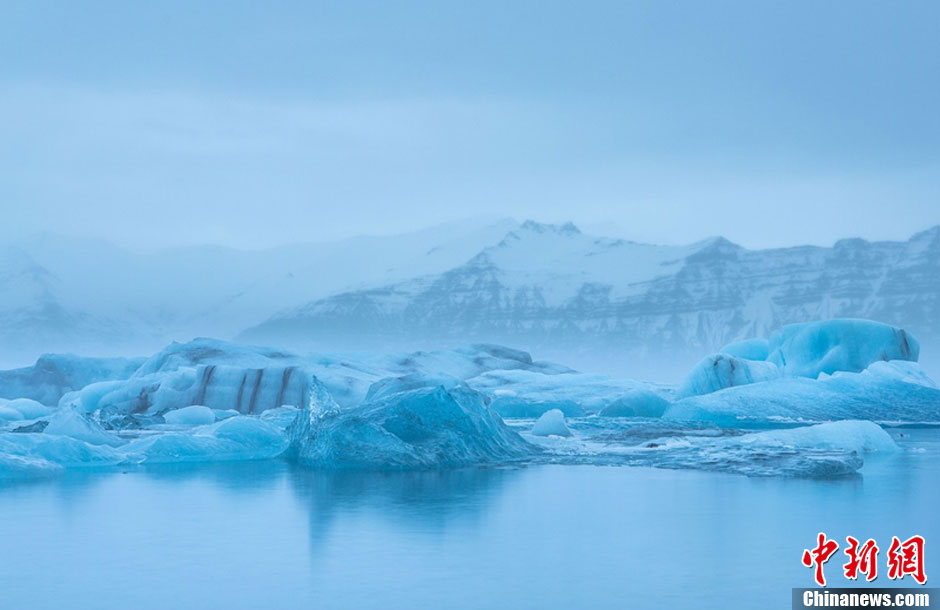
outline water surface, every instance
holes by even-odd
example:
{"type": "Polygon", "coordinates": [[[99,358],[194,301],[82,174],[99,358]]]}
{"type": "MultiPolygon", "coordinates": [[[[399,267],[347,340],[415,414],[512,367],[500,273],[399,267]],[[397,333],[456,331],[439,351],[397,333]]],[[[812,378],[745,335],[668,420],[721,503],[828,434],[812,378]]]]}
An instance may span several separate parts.
{"type": "MultiPolygon", "coordinates": [[[[289,608],[630,608],[789,607],[790,587],[811,586],[811,571],[799,565],[800,554],[821,530],[833,537],[875,538],[885,551],[891,536],[925,535],[928,541],[927,574],[937,570],[930,551],[940,538],[940,431],[892,430],[906,449],[900,454],[868,459],[859,475],[833,480],[758,478],[704,472],[633,467],[555,465],[413,473],[323,473],[297,468],[280,461],[160,467],[132,470],[71,472],[56,480],[0,486],[0,587],[5,608],[42,609],[289,608]]],[[[827,564],[827,577],[841,585],[841,556],[827,564]]]]}

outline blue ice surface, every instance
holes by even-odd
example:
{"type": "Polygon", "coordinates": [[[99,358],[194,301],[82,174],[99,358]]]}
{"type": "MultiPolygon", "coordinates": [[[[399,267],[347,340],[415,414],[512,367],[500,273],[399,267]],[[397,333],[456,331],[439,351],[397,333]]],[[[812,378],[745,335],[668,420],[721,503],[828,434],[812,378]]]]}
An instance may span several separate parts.
{"type": "Polygon", "coordinates": [[[733,356],[723,353],[708,356],[696,364],[686,378],[677,393],[677,398],[681,398],[711,393],[725,388],[771,380],[781,376],[781,372],[777,365],[771,362],[750,360],[733,356]]]}
{"type": "MultiPolygon", "coordinates": [[[[77,468],[162,462],[259,460],[287,457],[316,468],[442,468],[475,464],[560,462],[642,464],[670,468],[703,468],[759,476],[837,476],[858,470],[864,462],[864,452],[798,445],[792,452],[774,450],[774,458],[758,468],[762,445],[699,443],[703,428],[720,435],[745,437],[748,429],[796,426],[842,420],[867,420],[892,424],[940,423],[940,389],[916,365],[916,341],[899,329],[861,321],[839,320],[788,327],[769,343],[790,362],[826,364],[815,378],[789,373],[785,365],[718,352],[698,363],[680,389],[577,372],[560,365],[535,361],[524,352],[491,345],[400,355],[303,355],[206,339],[171,345],[145,361],[126,379],[99,380],[63,395],[54,406],[27,399],[0,399],[1,477],[13,478],[77,468]],[[639,433],[658,446],[644,447],[632,442],[639,433]],[[652,434],[658,426],[669,431],[665,443],[652,434]],[[631,423],[656,423],[624,431],[631,423]],[[899,353],[912,359],[883,360],[899,353]],[[528,421],[546,415],[542,423],[528,421]]],[[[725,350],[756,357],[762,349],[759,340],[726,346],[725,350]]]]}
{"type": "Polygon", "coordinates": [[[730,343],[722,347],[718,352],[747,360],[766,360],[769,354],[770,349],[768,340],[763,338],[751,338],[730,343]]]}
{"type": "Polygon", "coordinates": [[[940,422],[940,390],[926,385],[904,381],[895,377],[881,377],[863,372],[842,374],[818,380],[801,377],[784,377],[760,383],[727,388],[713,393],[681,399],[672,404],[663,415],[663,419],[675,422],[707,422],[724,427],[762,427],[785,424],[830,421],[844,419],[861,419],[892,423],[897,422],[917,423],[940,422]]]}
{"type": "Polygon", "coordinates": [[[628,390],[620,396],[608,402],[597,414],[603,417],[660,417],[670,405],[670,401],[664,397],[664,393],[642,388],[628,390]]]}
{"type": "Polygon", "coordinates": [[[467,384],[490,398],[492,408],[504,418],[537,417],[550,410],[559,409],[566,417],[597,413],[619,402],[624,411],[634,409],[638,415],[655,411],[657,405],[672,396],[672,390],[658,385],[627,379],[616,379],[603,375],[572,372],[545,374],[538,371],[520,370],[497,370],[487,372],[467,380],[467,384]]]}
{"type": "Polygon", "coordinates": [[[816,378],[822,373],[831,374],[837,371],[860,372],[875,362],[892,360],[917,361],[919,354],[919,344],[914,337],[902,329],[869,320],[851,319],[828,320],[787,325],[770,337],[768,360],[778,365],[786,375],[816,378]]]}
{"type": "Polygon", "coordinates": [[[47,405],[56,405],[63,394],[80,389],[95,382],[129,378],[141,365],[145,358],[95,358],[66,354],[46,354],[39,357],[34,365],[12,370],[0,371],[0,398],[29,398],[47,405]]]}
{"type": "Polygon", "coordinates": [[[482,395],[464,386],[448,389],[438,386],[407,391],[370,401],[353,408],[318,410],[303,414],[291,431],[291,457],[302,464],[326,468],[423,468],[513,461],[529,456],[533,449],[517,434],[507,427],[496,413],[488,407],[482,395]]]}
{"type": "Polygon", "coordinates": [[[552,436],[571,437],[572,433],[566,424],[564,414],[559,409],[552,409],[542,414],[536,421],[531,430],[531,434],[538,436],[552,436]]]}

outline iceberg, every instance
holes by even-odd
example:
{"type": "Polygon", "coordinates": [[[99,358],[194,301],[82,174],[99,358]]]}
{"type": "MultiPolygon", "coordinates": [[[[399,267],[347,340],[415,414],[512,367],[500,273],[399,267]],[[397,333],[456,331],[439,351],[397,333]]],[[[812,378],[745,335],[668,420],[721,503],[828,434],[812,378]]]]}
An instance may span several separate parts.
{"type": "Polygon", "coordinates": [[[518,460],[531,454],[535,449],[506,426],[495,412],[490,409],[482,395],[464,386],[448,389],[437,387],[416,389],[389,396],[351,408],[341,408],[330,398],[322,394],[316,395],[291,429],[291,456],[301,464],[323,468],[356,468],[409,469],[457,466],[518,460]]]}
{"type": "Polygon", "coordinates": [[[552,409],[542,414],[532,427],[531,434],[535,436],[559,436],[568,437],[573,435],[566,424],[564,414],[559,409],[552,409]]]}
{"type": "Polygon", "coordinates": [[[836,319],[787,325],[770,337],[768,360],[777,364],[786,375],[816,378],[822,373],[831,374],[837,371],[860,372],[875,362],[892,360],[917,361],[919,354],[919,345],[915,338],[902,329],[869,320],[853,319],[836,319]]]}
{"type": "Polygon", "coordinates": [[[678,398],[706,394],[730,387],[755,383],[770,380],[780,376],[780,371],[774,363],[770,362],[749,360],[720,353],[706,357],[697,364],[688,375],[677,393],[678,398]]]}
{"type": "Polygon", "coordinates": [[[801,377],[783,377],[765,382],[727,388],[713,393],[684,398],[673,403],[662,416],[664,420],[678,422],[708,422],[723,427],[760,427],[776,425],[782,422],[820,422],[847,419],[858,419],[885,422],[940,422],[940,390],[925,385],[910,383],[894,378],[862,373],[844,373],[818,380],[801,377]]]}
{"type": "Polygon", "coordinates": [[[93,383],[80,391],[63,396],[59,406],[74,405],[89,413],[98,412],[101,420],[117,428],[134,427],[150,423],[169,412],[195,405],[217,410],[233,409],[242,414],[255,414],[283,406],[303,407],[307,402],[310,388],[320,383],[297,356],[260,348],[251,348],[208,339],[198,339],[185,344],[173,344],[147,361],[127,380],[93,383]]]}
{"type": "Polygon", "coordinates": [[[124,462],[141,464],[148,463],[168,463],[251,460],[278,458],[288,447],[287,435],[276,426],[255,417],[236,416],[214,424],[197,428],[189,432],[171,432],[146,436],[131,441],[121,448],[124,462]]]}
{"type": "Polygon", "coordinates": [[[34,400],[27,398],[19,398],[11,400],[0,399],[0,419],[33,419],[45,416],[52,413],[53,409],[45,406],[34,400]]]}
{"type": "Polygon", "coordinates": [[[652,465],[668,468],[685,468],[737,473],[752,476],[784,476],[818,478],[838,477],[854,473],[864,465],[863,453],[890,453],[900,450],[892,438],[879,426],[871,422],[848,420],[802,427],[715,438],[689,437],[680,442],[670,439],[645,444],[647,455],[652,465]]]}
{"type": "MultiPolygon", "coordinates": [[[[930,388],[938,389],[938,385],[924,372],[916,362],[892,360],[888,361],[878,361],[873,363],[861,373],[882,379],[892,379],[914,384],[921,385],[930,388]]],[[[835,377],[841,373],[834,373],[835,377]]]]}
{"type": "Polygon", "coordinates": [[[78,440],[93,445],[106,445],[115,446],[123,443],[120,439],[104,430],[100,425],[75,408],[62,408],[49,417],[43,430],[43,434],[62,436],[78,440]]]}
{"type": "Polygon", "coordinates": [[[762,338],[751,338],[727,344],[718,351],[721,353],[747,360],[763,361],[767,359],[769,354],[769,340],[762,338]]]}
{"type": "Polygon", "coordinates": [[[601,375],[572,372],[548,374],[536,371],[514,370],[488,371],[466,381],[468,386],[488,396],[491,400],[491,407],[501,416],[507,418],[537,418],[547,411],[558,408],[567,418],[596,413],[619,401],[630,401],[637,392],[666,396],[671,391],[651,384],[627,379],[616,379],[601,375]]]}
{"type": "Polygon", "coordinates": [[[0,398],[28,398],[45,405],[55,406],[64,394],[77,390],[95,382],[129,378],[144,361],[144,358],[96,358],[84,357],[67,354],[46,354],[39,357],[33,366],[16,369],[0,371],[0,398]]]}
{"type": "Polygon", "coordinates": [[[406,391],[422,388],[439,386],[448,389],[455,387],[461,383],[461,379],[445,374],[436,374],[413,373],[398,377],[387,377],[376,382],[371,385],[365,397],[365,401],[370,401],[406,391]]]}
{"type": "Polygon", "coordinates": [[[601,410],[598,415],[604,417],[645,417],[656,418],[661,417],[671,403],[661,395],[651,390],[641,389],[631,390],[616,399],[601,410]]]}
{"type": "Polygon", "coordinates": [[[100,444],[91,443],[70,436],[40,433],[0,433],[0,456],[11,459],[11,466],[25,466],[36,467],[47,475],[59,472],[66,468],[90,468],[117,465],[124,459],[117,448],[108,443],[100,444]]]}
{"type": "Polygon", "coordinates": [[[214,410],[202,405],[194,405],[169,411],[162,415],[166,423],[174,425],[191,426],[205,425],[215,423],[216,419],[216,414],[214,410]]]}

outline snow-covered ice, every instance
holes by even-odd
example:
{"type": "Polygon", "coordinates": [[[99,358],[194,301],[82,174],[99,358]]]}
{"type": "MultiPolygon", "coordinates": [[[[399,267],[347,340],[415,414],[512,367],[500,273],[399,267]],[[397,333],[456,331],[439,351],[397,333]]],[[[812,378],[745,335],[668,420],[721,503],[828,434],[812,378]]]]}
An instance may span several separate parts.
{"type": "Polygon", "coordinates": [[[565,422],[565,417],[561,410],[553,409],[542,414],[534,424],[531,430],[531,434],[537,436],[559,436],[568,437],[572,434],[565,422]]]}

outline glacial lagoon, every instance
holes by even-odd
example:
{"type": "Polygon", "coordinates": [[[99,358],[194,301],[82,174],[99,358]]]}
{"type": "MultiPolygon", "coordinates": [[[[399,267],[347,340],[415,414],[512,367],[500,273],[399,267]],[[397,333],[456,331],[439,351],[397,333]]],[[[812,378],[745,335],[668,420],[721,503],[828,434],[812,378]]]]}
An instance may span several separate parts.
{"type": "MultiPolygon", "coordinates": [[[[750,477],[737,474],[631,466],[553,464],[408,472],[329,472],[296,466],[282,459],[248,462],[156,465],[68,471],[53,479],[2,483],[0,487],[0,581],[4,607],[31,609],[93,608],[103,610],[185,608],[369,608],[516,609],[668,607],[675,608],[788,608],[791,587],[812,587],[812,572],[800,564],[800,554],[821,530],[844,544],[845,535],[878,540],[884,549],[892,536],[924,535],[927,541],[927,574],[932,577],[932,541],[940,540],[940,428],[886,428],[902,450],[891,454],[870,454],[858,473],[834,478],[750,477]]],[[[828,579],[843,584],[841,556],[826,565],[828,579]]],[[[882,566],[877,585],[891,586],[882,566]]]]}

